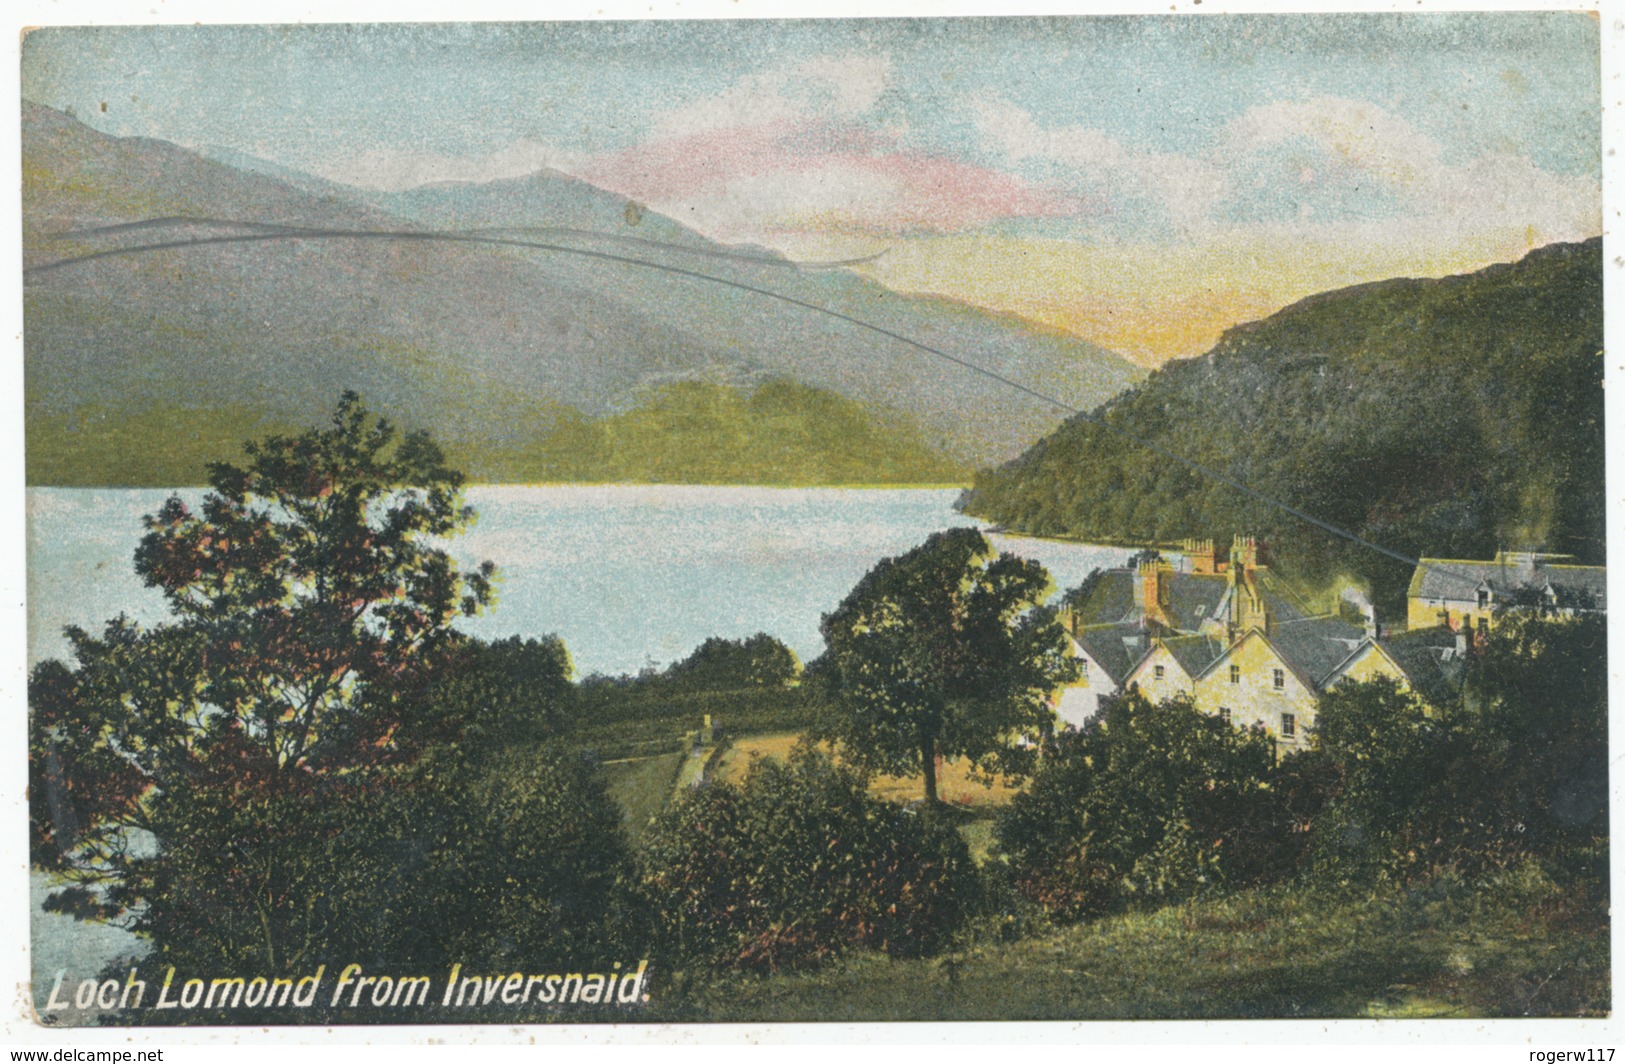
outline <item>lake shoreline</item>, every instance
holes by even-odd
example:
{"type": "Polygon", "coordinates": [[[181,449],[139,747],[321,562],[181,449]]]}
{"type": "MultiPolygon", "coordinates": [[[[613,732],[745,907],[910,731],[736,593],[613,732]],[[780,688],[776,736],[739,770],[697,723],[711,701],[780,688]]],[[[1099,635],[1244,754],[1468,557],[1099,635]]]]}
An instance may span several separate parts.
{"type": "MultiPolygon", "coordinates": [[[[819,624],[879,559],[904,554],[936,531],[986,525],[954,509],[957,490],[662,484],[596,485],[572,483],[558,486],[470,485],[464,496],[478,516],[467,532],[447,542],[460,567],[495,561],[499,579],[495,607],[457,626],[479,639],[561,637],[572,654],[578,674],[626,675],[680,660],[707,638],[743,639],[766,631],[807,661],[824,650],[819,624]]],[[[141,521],[173,493],[195,505],[207,488],[27,488],[29,663],[72,655],[61,629],[72,624],[95,634],[120,612],[147,626],[170,619],[162,594],[143,585],[133,572],[133,554],[145,531],[141,521]]],[[[999,550],[1037,560],[1048,569],[1059,591],[1078,585],[1093,568],[1121,564],[1132,548],[1029,537],[995,539],[999,550]]]]}

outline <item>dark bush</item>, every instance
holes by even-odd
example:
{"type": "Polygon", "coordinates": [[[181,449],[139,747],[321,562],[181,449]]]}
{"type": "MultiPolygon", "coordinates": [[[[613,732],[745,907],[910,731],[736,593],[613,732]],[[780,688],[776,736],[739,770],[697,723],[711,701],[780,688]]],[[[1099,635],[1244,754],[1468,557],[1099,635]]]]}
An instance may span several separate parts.
{"type": "Polygon", "coordinates": [[[152,858],[133,863],[123,889],[148,900],[136,928],[152,938],[156,960],[185,968],[277,973],[352,962],[382,969],[444,968],[456,962],[492,968],[598,961],[615,945],[630,866],[616,807],[591,763],[571,754],[532,747],[474,762],[447,748],[436,748],[410,766],[356,773],[343,780],[300,779],[263,770],[237,751],[224,747],[206,760],[214,776],[164,794],[153,802],[153,825],[173,841],[152,858]]]}
{"type": "Polygon", "coordinates": [[[1267,785],[1273,766],[1273,747],[1262,734],[1243,732],[1198,711],[1186,700],[1152,705],[1136,693],[1108,700],[1100,717],[1084,731],[1062,733],[1047,752],[1029,790],[1015,798],[996,828],[997,846],[1018,892],[1067,920],[1098,913],[1131,896],[1165,899],[1183,898],[1222,886],[1259,882],[1273,874],[1280,812],[1267,785]]]}
{"type": "Polygon", "coordinates": [[[970,913],[979,879],[964,842],[952,825],[928,813],[916,813],[868,796],[865,778],[807,744],[794,751],[788,763],[767,759],[755,761],[742,784],[710,783],[680,800],[662,816],[646,842],[644,885],[649,904],[658,909],[658,936],[663,952],[675,962],[757,972],[810,967],[849,950],[874,949],[896,956],[926,955],[940,950],[970,913]]]}

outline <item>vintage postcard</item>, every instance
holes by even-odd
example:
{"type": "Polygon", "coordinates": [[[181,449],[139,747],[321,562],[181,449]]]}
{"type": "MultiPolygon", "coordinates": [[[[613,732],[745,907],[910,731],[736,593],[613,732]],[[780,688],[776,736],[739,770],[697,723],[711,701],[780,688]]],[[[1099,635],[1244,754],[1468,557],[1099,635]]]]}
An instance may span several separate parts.
{"type": "Polygon", "coordinates": [[[33,1024],[44,1028],[910,1021],[1606,1018],[1611,1013],[1601,51],[1606,22],[1592,9],[1202,15],[1179,12],[1028,17],[37,26],[19,41],[27,619],[28,927],[33,1024]]]}

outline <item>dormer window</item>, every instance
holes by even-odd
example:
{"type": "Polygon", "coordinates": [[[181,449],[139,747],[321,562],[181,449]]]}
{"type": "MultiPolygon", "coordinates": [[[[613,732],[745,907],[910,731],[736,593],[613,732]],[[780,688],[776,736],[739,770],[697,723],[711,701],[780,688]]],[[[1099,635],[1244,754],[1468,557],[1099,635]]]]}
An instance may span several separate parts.
{"type": "Polygon", "coordinates": [[[1477,598],[1478,608],[1483,609],[1488,608],[1490,601],[1490,591],[1486,588],[1480,588],[1477,593],[1477,598]]]}

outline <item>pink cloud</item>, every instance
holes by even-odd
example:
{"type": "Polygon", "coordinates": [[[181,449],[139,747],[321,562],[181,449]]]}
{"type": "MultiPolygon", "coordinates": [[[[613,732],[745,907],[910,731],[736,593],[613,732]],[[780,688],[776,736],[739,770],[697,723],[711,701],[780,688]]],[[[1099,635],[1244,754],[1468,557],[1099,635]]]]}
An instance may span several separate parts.
{"type": "Polygon", "coordinates": [[[908,200],[891,219],[894,231],[917,229],[947,232],[978,228],[1005,218],[1059,217],[1079,213],[1085,206],[1081,200],[1057,191],[1036,187],[1012,175],[942,157],[903,152],[870,160],[875,172],[891,176],[911,192],[908,200]]]}
{"type": "Polygon", "coordinates": [[[1056,217],[1078,213],[1085,205],[1073,196],[1029,184],[1015,176],[941,156],[899,148],[895,136],[859,124],[800,123],[701,132],[652,142],[594,161],[578,172],[582,178],[691,221],[721,237],[734,238],[747,233],[817,229],[892,235],[914,232],[955,232],[978,228],[1004,218],[1056,217]]]}

